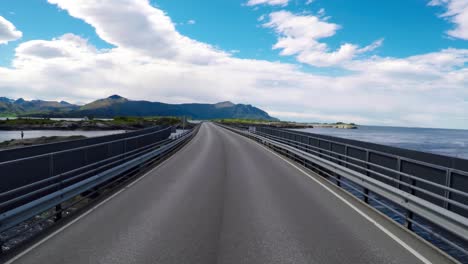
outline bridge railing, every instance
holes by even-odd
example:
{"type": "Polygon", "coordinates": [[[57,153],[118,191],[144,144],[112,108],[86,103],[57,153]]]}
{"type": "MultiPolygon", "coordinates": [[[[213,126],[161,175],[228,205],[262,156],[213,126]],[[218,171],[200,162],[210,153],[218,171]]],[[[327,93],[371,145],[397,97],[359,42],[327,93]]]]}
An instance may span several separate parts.
{"type": "MultiPolygon", "coordinates": [[[[465,202],[451,198],[455,195],[464,199],[468,198],[467,190],[461,190],[420,177],[402,170],[398,170],[375,163],[368,159],[360,159],[353,156],[338,153],[329,148],[325,149],[314,145],[309,144],[310,140],[298,141],[299,137],[292,132],[279,130],[282,134],[265,133],[265,128],[252,128],[248,130],[223,126],[235,132],[251,138],[301,163],[305,166],[336,183],[336,184],[363,196],[366,203],[370,200],[384,207],[388,210],[406,220],[406,226],[412,230],[413,225],[462,253],[463,256],[468,256],[468,251],[465,246],[468,245],[468,219],[465,215],[468,211],[468,207],[465,202]],[[413,213],[429,222],[450,233],[450,236],[436,231],[426,225],[421,223],[419,218],[414,220],[413,213]],[[406,210],[404,212],[374,197],[375,194],[406,210]],[[458,242],[452,239],[458,238],[458,242]]],[[[452,173],[466,174],[465,172],[437,165],[433,168],[442,170],[451,169],[452,173]]],[[[400,157],[400,167],[403,160],[410,162],[411,159],[400,157]]],[[[429,165],[432,169],[432,164],[418,164],[419,165],[429,165]]],[[[328,142],[330,143],[343,144],[339,142],[328,142]]],[[[348,144],[347,148],[355,147],[348,144]]]]}
{"type": "MultiPolygon", "coordinates": [[[[123,162],[136,152],[154,145],[163,143],[167,140],[173,129],[170,127],[162,128],[160,127],[156,130],[143,130],[147,133],[132,133],[119,135],[120,139],[113,139],[116,137],[109,137],[108,140],[100,143],[71,148],[53,152],[47,152],[37,155],[0,162],[0,183],[0,213],[4,212],[63,188],[89,177],[109,167],[123,162]]],[[[54,144],[49,144],[43,147],[48,149],[55,148],[54,144]]],[[[73,145],[82,145],[81,141],[70,142],[73,145]]]]}
{"type": "Polygon", "coordinates": [[[416,196],[468,218],[468,171],[457,168],[434,164],[443,160],[450,164],[457,162],[458,167],[468,169],[468,160],[464,160],[421,152],[399,149],[402,154],[410,153],[414,156],[422,156],[425,160],[419,160],[386,152],[386,150],[395,148],[373,144],[374,149],[363,147],[366,143],[329,137],[325,138],[312,134],[303,133],[286,130],[263,127],[256,127],[256,133],[275,138],[296,146],[306,147],[319,156],[345,166],[416,196]],[[381,152],[374,148],[381,148],[381,152]]]}
{"type": "Polygon", "coordinates": [[[65,150],[88,146],[127,138],[151,133],[156,132],[168,127],[169,126],[155,126],[153,127],[147,128],[133,131],[129,131],[124,133],[118,133],[110,135],[86,138],[86,139],[73,140],[61,142],[36,145],[12,149],[0,150],[0,162],[3,162],[11,160],[15,160],[28,157],[37,156],[43,154],[57,152],[65,150]]]}
{"type": "MultiPolygon", "coordinates": [[[[84,164],[80,167],[73,165],[74,169],[65,171],[37,181],[14,188],[0,194],[1,201],[0,206],[2,213],[0,213],[0,234],[8,230],[22,222],[50,209],[55,207],[54,219],[59,218],[65,209],[60,205],[64,202],[81,195],[83,199],[90,195],[86,193],[93,193],[104,185],[110,184],[124,175],[133,173],[153,162],[163,158],[185,143],[197,133],[199,127],[170,138],[168,137],[173,129],[169,127],[161,130],[132,137],[75,149],[68,150],[27,158],[5,162],[0,164],[10,164],[24,165],[21,160],[28,161],[32,160],[36,162],[38,158],[54,156],[55,158],[78,151],[79,155],[84,155],[83,151],[89,155],[93,151],[100,151],[103,146],[106,151],[103,159],[96,160],[84,164]],[[108,150],[112,148],[115,143],[124,148],[110,156],[108,150]]],[[[0,240],[0,245],[7,240],[20,235],[18,232],[13,232],[13,236],[6,239],[0,240]]]]}

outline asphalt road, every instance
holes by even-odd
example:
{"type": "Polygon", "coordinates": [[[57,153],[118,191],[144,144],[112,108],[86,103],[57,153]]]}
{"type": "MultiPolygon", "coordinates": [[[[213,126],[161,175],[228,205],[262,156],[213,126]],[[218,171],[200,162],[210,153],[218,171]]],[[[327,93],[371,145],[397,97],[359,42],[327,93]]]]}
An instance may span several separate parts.
{"type": "Polygon", "coordinates": [[[308,263],[423,263],[420,259],[329,191],[277,156],[249,140],[214,125],[205,123],[195,138],[184,148],[167,161],[140,180],[63,230],[20,256],[14,263],[107,263],[111,264],[128,263],[198,263],[202,264],[217,263],[308,263]]]}

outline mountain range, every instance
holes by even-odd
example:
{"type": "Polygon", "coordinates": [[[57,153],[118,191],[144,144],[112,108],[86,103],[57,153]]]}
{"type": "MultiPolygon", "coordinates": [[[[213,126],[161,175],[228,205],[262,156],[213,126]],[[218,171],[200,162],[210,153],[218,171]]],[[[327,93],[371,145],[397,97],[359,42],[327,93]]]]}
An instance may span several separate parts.
{"type": "Polygon", "coordinates": [[[270,120],[275,121],[277,119],[270,116],[264,111],[251,105],[239,104],[235,104],[231,102],[222,102],[215,104],[200,104],[196,103],[182,104],[169,104],[158,102],[141,101],[131,100],[118,95],[114,95],[107,98],[98,100],[81,106],[68,103],[64,101],[59,102],[53,101],[34,100],[28,101],[21,98],[16,100],[0,97],[0,116],[7,116],[53,117],[70,118],[90,117],[103,118],[112,118],[116,116],[135,116],[139,117],[148,116],[186,116],[195,119],[205,120],[210,119],[225,119],[229,118],[252,119],[270,120]]]}

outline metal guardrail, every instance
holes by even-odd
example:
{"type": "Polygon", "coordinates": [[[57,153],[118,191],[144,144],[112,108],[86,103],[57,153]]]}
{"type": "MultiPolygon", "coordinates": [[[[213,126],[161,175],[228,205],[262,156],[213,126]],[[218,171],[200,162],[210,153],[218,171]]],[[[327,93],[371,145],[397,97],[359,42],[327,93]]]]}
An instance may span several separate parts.
{"type": "MultiPolygon", "coordinates": [[[[223,127],[261,143],[298,161],[309,167],[316,169],[321,173],[326,176],[334,179],[341,184],[346,184],[345,179],[362,188],[367,191],[362,192],[368,202],[370,196],[369,191],[382,197],[405,209],[409,212],[417,214],[432,223],[451,233],[455,236],[467,242],[468,242],[468,218],[435,204],[415,195],[414,192],[408,192],[392,185],[393,184],[404,186],[423,192],[433,198],[449,203],[454,206],[458,206],[464,210],[468,210],[468,206],[453,200],[447,199],[445,195],[440,195],[436,193],[431,193],[416,186],[412,186],[407,183],[404,178],[415,180],[413,175],[393,170],[375,164],[371,164],[367,161],[359,160],[315,147],[310,145],[257,132],[251,132],[227,126],[221,125],[223,127]],[[374,167],[380,170],[388,170],[401,176],[401,178],[392,178],[378,171],[373,170],[374,167]],[[369,176],[368,172],[381,177],[390,183],[369,176]]],[[[421,228],[434,235],[452,247],[468,255],[468,250],[439,234],[433,232],[423,225],[416,222],[408,214],[403,216],[410,223],[416,225],[421,228]]],[[[447,192],[455,193],[464,197],[468,197],[468,193],[435,183],[430,182],[431,186],[447,192]]],[[[423,179],[416,179],[422,181],[426,181],[423,179]]],[[[401,215],[400,211],[396,213],[401,215]]]]}
{"type": "MultiPolygon", "coordinates": [[[[106,163],[112,163],[112,165],[123,162],[133,153],[139,149],[153,145],[168,139],[173,127],[168,127],[154,131],[153,129],[143,130],[144,134],[138,133],[129,133],[129,135],[121,134],[119,139],[109,138],[113,140],[46,153],[0,162],[0,180],[2,183],[0,186],[0,213],[4,212],[45,195],[72,184],[92,175],[89,173],[97,173],[106,168],[102,166],[106,163]],[[17,198],[28,194],[30,198],[21,200],[17,198]]],[[[50,144],[43,147],[50,149],[54,144],[50,144]]],[[[80,142],[71,142],[75,144],[80,142]]]]}
{"type": "Polygon", "coordinates": [[[26,146],[19,148],[0,150],[0,162],[2,162],[24,158],[29,157],[37,156],[42,154],[58,152],[64,150],[72,149],[82,147],[113,141],[126,138],[142,135],[160,131],[171,126],[162,125],[164,126],[156,126],[142,129],[134,131],[128,131],[124,133],[120,133],[109,135],[93,137],[82,139],[51,143],[40,144],[36,145],[26,146]]]}
{"type": "Polygon", "coordinates": [[[446,192],[456,194],[468,198],[468,193],[448,186],[429,181],[425,179],[373,163],[344,155],[328,150],[324,150],[320,148],[292,140],[284,139],[259,132],[254,133],[256,134],[280,142],[294,146],[309,153],[328,158],[328,159],[346,167],[357,170],[363,170],[367,173],[371,173],[376,176],[375,178],[379,178],[384,179],[399,186],[404,186],[408,188],[410,193],[416,191],[423,193],[433,198],[441,201],[445,204],[456,206],[468,212],[468,205],[462,203],[455,200],[448,199],[446,195],[441,195],[431,192],[419,187],[415,183],[412,184],[404,181],[404,178],[414,181],[424,183],[445,193],[446,192]],[[393,178],[383,173],[370,169],[371,166],[386,172],[398,175],[400,177],[393,178]]]}
{"type": "Polygon", "coordinates": [[[306,133],[266,127],[256,127],[255,132],[278,139],[287,140],[289,144],[311,148],[321,153],[329,154],[338,159],[328,158],[333,161],[346,166],[405,191],[458,214],[468,217],[468,195],[468,161],[460,159],[427,153],[396,148],[375,144],[331,137],[306,133]],[[396,152],[408,157],[384,152],[385,151],[396,152]],[[423,160],[418,160],[407,156],[417,157],[423,160]],[[369,145],[372,149],[363,147],[369,145]],[[360,166],[350,166],[349,163],[360,166]],[[440,196],[445,197],[440,200],[440,196]]]}
{"type": "MultiPolygon", "coordinates": [[[[20,187],[0,194],[0,198],[8,198],[0,203],[0,208],[9,208],[10,205],[15,205],[22,201],[27,201],[0,214],[0,232],[7,230],[30,218],[35,216],[87,191],[97,187],[116,178],[121,175],[130,170],[140,167],[153,160],[162,158],[179,147],[193,137],[198,132],[198,126],[196,128],[181,135],[173,139],[158,141],[152,143],[112,157],[89,164],[84,167],[76,169],[39,181],[26,185],[20,187]]],[[[97,145],[84,147],[79,149],[91,149],[97,145]]],[[[145,137],[147,134],[131,138],[133,139],[145,137]]],[[[65,153],[75,150],[62,151],[59,153],[65,153]]],[[[16,161],[9,161],[12,163],[18,162],[16,161]]]]}

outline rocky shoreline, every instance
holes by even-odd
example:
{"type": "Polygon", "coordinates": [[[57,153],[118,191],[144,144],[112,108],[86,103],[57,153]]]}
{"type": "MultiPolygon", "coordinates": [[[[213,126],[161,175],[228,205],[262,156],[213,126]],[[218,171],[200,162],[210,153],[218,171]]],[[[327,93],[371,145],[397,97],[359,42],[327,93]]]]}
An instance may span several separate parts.
{"type": "Polygon", "coordinates": [[[266,126],[278,128],[291,129],[319,128],[325,128],[346,129],[358,129],[357,125],[353,123],[345,123],[341,122],[333,123],[304,123],[284,121],[280,121],[274,122],[262,120],[237,119],[236,119],[220,119],[218,120],[214,120],[223,124],[232,125],[249,126],[253,125],[262,126],[266,126]]]}
{"type": "Polygon", "coordinates": [[[30,124],[0,124],[0,130],[6,131],[19,130],[62,130],[66,131],[81,130],[87,131],[114,130],[135,130],[153,126],[152,124],[137,124],[127,125],[123,124],[119,125],[115,124],[111,124],[103,122],[93,122],[77,121],[79,122],[71,121],[63,121],[59,122],[37,124],[32,123],[30,124]]]}
{"type": "Polygon", "coordinates": [[[355,125],[345,124],[269,124],[268,126],[279,128],[292,129],[296,129],[315,128],[325,128],[344,129],[355,129],[359,128],[355,125]]]}
{"type": "Polygon", "coordinates": [[[358,126],[353,124],[314,124],[310,125],[313,126],[310,128],[327,128],[344,129],[358,129],[358,126]]]}
{"type": "Polygon", "coordinates": [[[59,142],[84,139],[87,137],[79,135],[75,135],[77,136],[58,136],[44,137],[25,139],[14,139],[2,142],[0,142],[0,149],[9,149],[29,146],[43,144],[55,143],[59,142]]]}
{"type": "Polygon", "coordinates": [[[180,123],[180,120],[175,118],[160,118],[154,119],[148,118],[117,118],[113,120],[93,120],[71,121],[62,120],[40,119],[35,119],[19,118],[21,119],[0,120],[0,131],[38,130],[58,130],[71,131],[75,130],[90,131],[128,130],[137,130],[159,125],[174,125],[180,123]]]}

